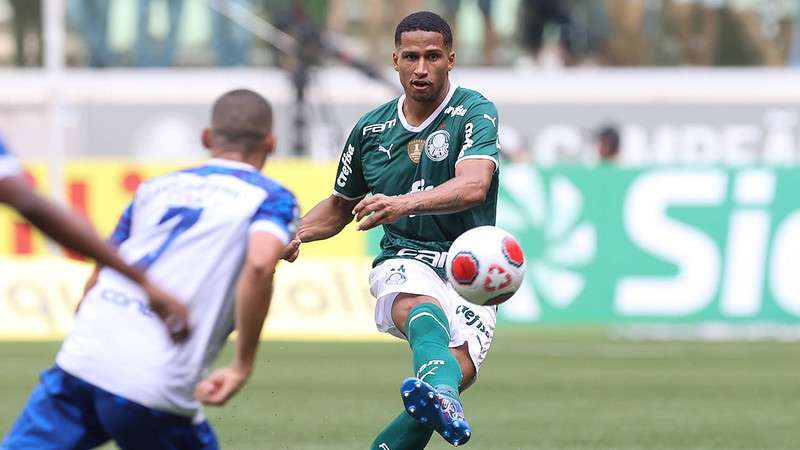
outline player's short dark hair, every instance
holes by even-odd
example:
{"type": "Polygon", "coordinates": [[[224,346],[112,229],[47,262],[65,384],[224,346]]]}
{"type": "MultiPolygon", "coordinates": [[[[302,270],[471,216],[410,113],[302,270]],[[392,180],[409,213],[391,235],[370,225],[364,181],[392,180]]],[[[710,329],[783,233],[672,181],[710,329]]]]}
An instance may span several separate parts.
{"type": "Polygon", "coordinates": [[[608,145],[611,149],[618,150],[620,145],[620,137],[619,133],[617,129],[614,125],[606,125],[599,129],[596,135],[597,138],[608,145]]]}
{"type": "Polygon", "coordinates": [[[213,140],[215,146],[232,150],[237,149],[249,151],[254,149],[272,129],[272,107],[264,97],[253,91],[246,89],[237,89],[225,93],[216,100],[212,108],[211,117],[211,128],[213,140]]]}
{"type": "Polygon", "coordinates": [[[402,19],[396,27],[394,41],[396,46],[400,46],[402,33],[413,31],[423,31],[436,32],[442,35],[443,40],[445,47],[452,48],[453,40],[452,32],[448,23],[441,16],[429,11],[419,11],[411,14],[402,19]]]}

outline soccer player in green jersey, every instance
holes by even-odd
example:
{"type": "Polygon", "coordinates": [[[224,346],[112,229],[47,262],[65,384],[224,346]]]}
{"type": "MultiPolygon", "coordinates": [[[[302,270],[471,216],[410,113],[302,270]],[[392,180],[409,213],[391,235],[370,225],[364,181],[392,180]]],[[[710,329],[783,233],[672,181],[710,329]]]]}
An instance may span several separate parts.
{"type": "Polygon", "coordinates": [[[370,274],[370,288],[377,301],[375,316],[378,329],[409,341],[415,377],[404,380],[400,391],[406,409],[378,435],[371,448],[380,450],[423,449],[436,429],[452,445],[462,445],[472,434],[460,402],[460,392],[473,383],[490,346],[496,322],[496,308],[472,305],[459,297],[446,281],[444,269],[447,251],[455,238],[468,229],[495,223],[498,182],[498,117],[495,106],[479,93],[451,84],[449,74],[456,62],[450,27],[440,16],[430,12],[416,12],[404,18],[396,28],[393,62],[406,94],[367,113],[355,125],[345,145],[335,181],[333,194],[318,204],[304,216],[295,241],[288,246],[287,259],[295,259],[300,243],[330,238],[340,232],[355,216],[360,231],[383,225],[381,251],[370,274]]]}

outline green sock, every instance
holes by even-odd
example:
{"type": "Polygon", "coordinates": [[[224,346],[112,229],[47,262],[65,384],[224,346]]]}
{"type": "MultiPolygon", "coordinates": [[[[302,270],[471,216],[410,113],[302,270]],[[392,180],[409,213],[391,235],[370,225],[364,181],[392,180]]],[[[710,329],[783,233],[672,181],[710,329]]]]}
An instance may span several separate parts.
{"type": "Polygon", "coordinates": [[[449,330],[447,318],[443,310],[438,305],[427,303],[421,303],[412,308],[408,315],[405,325],[405,333],[412,350],[412,362],[416,376],[440,391],[458,399],[459,386],[462,378],[461,368],[456,359],[449,350],[449,330]]]}
{"type": "Polygon", "coordinates": [[[369,450],[421,450],[425,448],[429,441],[433,433],[433,429],[419,423],[405,412],[402,412],[379,434],[372,444],[369,450]]]}

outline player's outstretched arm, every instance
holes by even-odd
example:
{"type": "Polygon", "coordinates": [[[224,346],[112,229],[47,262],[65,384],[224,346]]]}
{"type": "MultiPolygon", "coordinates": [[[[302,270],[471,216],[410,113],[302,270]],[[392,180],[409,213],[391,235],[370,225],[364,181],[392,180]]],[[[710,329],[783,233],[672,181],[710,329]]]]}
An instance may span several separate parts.
{"type": "Polygon", "coordinates": [[[171,336],[176,340],[184,340],[188,335],[188,310],[173,297],[150,283],[143,272],[129,265],[107,244],[102,241],[88,222],[81,217],[44,198],[31,189],[21,177],[0,177],[0,203],[5,203],[13,207],[26,219],[58,243],[72,250],[93,258],[100,264],[108,266],[121,273],[142,286],[148,296],[152,308],[166,323],[171,336]]]}
{"type": "Polygon", "coordinates": [[[359,200],[349,200],[332,194],[312,208],[302,219],[295,238],[290,242],[285,251],[284,258],[291,262],[297,258],[300,244],[329,238],[341,232],[353,219],[353,208],[359,200]]]}
{"type": "Polygon", "coordinates": [[[276,266],[284,251],[285,246],[277,237],[267,232],[253,232],[249,241],[246,260],[237,282],[235,311],[237,335],[234,361],[229,365],[216,370],[207,378],[198,383],[195,389],[195,398],[206,404],[213,405],[223,405],[242,387],[253,370],[256,353],[262,328],[271,301],[273,278],[276,266]]]}
{"type": "Polygon", "coordinates": [[[394,196],[388,196],[377,194],[363,199],[353,209],[359,230],[367,230],[376,226],[394,222],[402,217],[410,215],[437,214],[445,214],[463,211],[483,203],[490,188],[495,169],[495,165],[493,161],[482,159],[472,159],[463,161],[456,166],[456,176],[433,189],[416,192],[410,194],[394,196]]]}

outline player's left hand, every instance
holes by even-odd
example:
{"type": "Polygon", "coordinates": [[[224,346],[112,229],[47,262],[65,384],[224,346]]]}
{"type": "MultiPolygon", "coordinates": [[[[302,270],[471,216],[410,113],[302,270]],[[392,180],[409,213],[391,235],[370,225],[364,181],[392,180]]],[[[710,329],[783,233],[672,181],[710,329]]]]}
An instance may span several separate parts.
{"type": "Polygon", "coordinates": [[[291,263],[295,261],[299,255],[300,247],[302,242],[298,235],[291,241],[289,243],[285,249],[283,254],[282,259],[287,261],[291,263]]]}
{"type": "Polygon", "coordinates": [[[217,369],[208,377],[197,384],[194,391],[194,398],[206,405],[222,406],[239,391],[249,376],[249,372],[231,366],[217,369]]]}
{"type": "Polygon", "coordinates": [[[358,223],[358,230],[364,231],[375,227],[376,226],[395,222],[402,217],[407,215],[407,198],[404,196],[388,196],[381,194],[377,194],[363,199],[354,207],[353,212],[358,223]]]}

